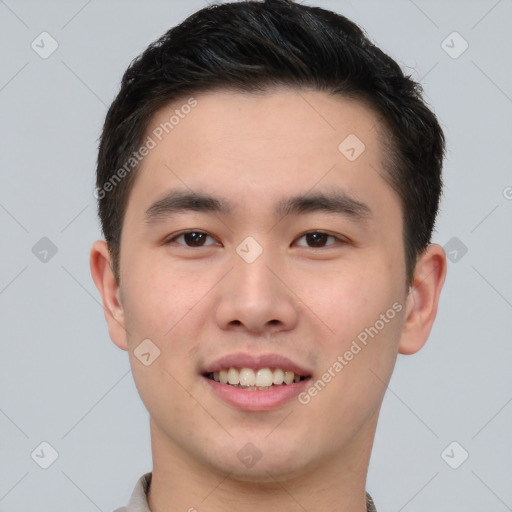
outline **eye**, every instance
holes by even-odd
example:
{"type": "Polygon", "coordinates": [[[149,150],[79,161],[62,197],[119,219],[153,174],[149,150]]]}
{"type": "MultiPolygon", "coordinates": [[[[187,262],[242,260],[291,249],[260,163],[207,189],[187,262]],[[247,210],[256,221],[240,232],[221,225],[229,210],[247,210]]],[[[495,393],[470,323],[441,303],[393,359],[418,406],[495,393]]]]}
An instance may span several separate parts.
{"type": "MultiPolygon", "coordinates": [[[[169,244],[175,242],[180,239],[183,239],[184,243],[177,243],[180,245],[185,245],[185,247],[201,247],[205,246],[204,242],[207,238],[211,238],[213,241],[213,238],[205,232],[194,230],[182,232],[175,235],[165,241],[165,244],[169,244]]],[[[206,244],[206,246],[212,245],[214,244],[206,244]]]]}
{"type": "MultiPolygon", "coordinates": [[[[342,243],[346,242],[343,239],[327,233],[319,231],[312,231],[302,235],[298,240],[305,238],[310,247],[317,248],[328,246],[335,245],[335,243],[326,244],[328,239],[332,239],[336,242],[337,241],[342,243]]],[[[304,244],[296,244],[300,246],[304,246],[304,244]]]]}
{"type": "MultiPolygon", "coordinates": [[[[176,234],[166,240],[165,244],[177,243],[179,245],[192,248],[196,248],[208,246],[216,244],[215,240],[207,233],[199,230],[190,230],[182,232],[176,234]],[[214,243],[207,244],[205,243],[209,237],[214,243]]],[[[320,231],[313,231],[302,234],[297,240],[306,239],[306,244],[297,243],[296,245],[314,248],[328,247],[336,244],[336,242],[345,243],[346,241],[339,237],[320,231]],[[327,243],[330,239],[332,243],[327,243]]]]}

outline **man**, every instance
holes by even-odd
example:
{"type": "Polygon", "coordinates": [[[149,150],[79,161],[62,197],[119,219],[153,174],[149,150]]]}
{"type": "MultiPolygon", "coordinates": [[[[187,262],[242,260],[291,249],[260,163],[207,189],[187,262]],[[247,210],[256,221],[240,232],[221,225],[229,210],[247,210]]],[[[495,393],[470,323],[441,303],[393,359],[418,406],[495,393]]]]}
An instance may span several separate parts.
{"type": "Polygon", "coordinates": [[[125,512],[153,511],[290,510],[357,512],[376,510],[365,488],[370,455],[383,395],[398,353],[413,354],[425,344],[434,320],[446,271],[444,249],[430,241],[440,199],[444,136],[436,118],[422,100],[420,87],[390,58],[370,43],[356,25],[340,15],[284,0],[236,2],[202,9],[160,38],[131,64],[106,118],[98,157],[97,196],[105,241],[96,241],[91,250],[91,271],[103,301],[111,340],[128,352],[137,389],[149,413],[154,470],[139,479],[125,512]]]}

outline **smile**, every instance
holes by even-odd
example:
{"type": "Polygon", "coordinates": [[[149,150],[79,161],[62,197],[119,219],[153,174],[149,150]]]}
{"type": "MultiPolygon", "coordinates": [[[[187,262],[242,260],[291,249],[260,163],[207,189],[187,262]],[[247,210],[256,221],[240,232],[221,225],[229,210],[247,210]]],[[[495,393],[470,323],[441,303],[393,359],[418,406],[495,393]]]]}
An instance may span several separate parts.
{"type": "Polygon", "coordinates": [[[255,370],[251,368],[239,368],[230,367],[218,371],[205,374],[206,377],[220,383],[229,385],[234,387],[252,391],[267,391],[279,386],[289,385],[305,380],[307,376],[296,375],[293,371],[287,371],[280,368],[262,368],[255,370]]]}

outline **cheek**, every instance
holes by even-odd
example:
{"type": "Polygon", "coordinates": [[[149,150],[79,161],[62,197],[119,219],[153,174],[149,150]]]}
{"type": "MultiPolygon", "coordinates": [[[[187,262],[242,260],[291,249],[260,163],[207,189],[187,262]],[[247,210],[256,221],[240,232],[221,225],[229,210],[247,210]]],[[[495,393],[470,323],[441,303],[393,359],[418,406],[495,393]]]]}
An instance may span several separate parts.
{"type": "MultiPolygon", "coordinates": [[[[183,391],[179,383],[186,385],[194,369],[191,365],[195,360],[205,323],[208,319],[204,309],[212,306],[208,292],[219,278],[210,274],[180,272],[168,265],[155,262],[151,264],[138,264],[134,261],[124,282],[125,318],[128,334],[131,361],[137,386],[144,402],[151,408],[152,393],[151,389],[162,389],[159,399],[168,400],[178,406],[180,401],[175,399],[183,391]],[[134,354],[141,341],[148,338],[160,349],[159,357],[148,367],[144,367],[134,354]]],[[[142,256],[138,261],[143,262],[142,256]]]]}
{"type": "Polygon", "coordinates": [[[147,258],[142,255],[126,265],[130,270],[125,277],[123,284],[124,307],[126,323],[129,331],[139,336],[149,337],[153,336],[163,342],[173,338],[175,329],[182,321],[187,322],[202,298],[214,284],[215,280],[213,276],[199,272],[181,272],[173,266],[171,262],[147,258]]]}
{"type": "Polygon", "coordinates": [[[192,400],[184,389],[182,376],[175,373],[173,369],[169,369],[163,352],[162,355],[149,366],[144,366],[134,357],[131,361],[133,377],[139,394],[142,401],[154,421],[161,426],[169,425],[172,421],[174,431],[190,428],[190,418],[198,414],[196,402],[192,400]]]}
{"type": "Polygon", "coordinates": [[[317,275],[308,277],[303,283],[310,283],[303,288],[304,304],[310,307],[330,329],[333,336],[344,338],[353,336],[378,321],[381,314],[385,313],[397,301],[401,299],[400,288],[393,283],[398,282],[397,277],[381,265],[371,263],[363,264],[346,269],[340,268],[340,272],[336,275],[331,274],[321,277],[317,275]]]}
{"type": "Polygon", "coordinates": [[[323,317],[334,333],[318,338],[322,355],[321,374],[309,390],[311,397],[312,417],[325,418],[325,411],[329,411],[329,416],[325,419],[326,427],[334,438],[339,437],[338,425],[343,424],[347,426],[346,435],[356,435],[357,430],[378,409],[395,364],[404,312],[403,299],[391,274],[378,271],[373,273],[369,270],[359,274],[355,273],[326,287],[327,300],[323,302],[323,317]]]}
{"type": "MultiPolygon", "coordinates": [[[[331,388],[331,393],[336,389],[348,400],[352,396],[354,401],[349,407],[356,406],[358,400],[365,399],[377,404],[385,387],[379,380],[387,381],[392,373],[396,359],[405,309],[404,304],[402,269],[397,267],[393,271],[387,263],[361,262],[359,269],[353,266],[335,279],[325,280],[323,287],[324,293],[319,314],[329,327],[329,334],[318,339],[321,348],[324,370],[332,368],[340,355],[343,359],[336,373],[335,383],[331,388]]],[[[337,402],[340,397],[332,395],[331,399],[337,402]]]]}

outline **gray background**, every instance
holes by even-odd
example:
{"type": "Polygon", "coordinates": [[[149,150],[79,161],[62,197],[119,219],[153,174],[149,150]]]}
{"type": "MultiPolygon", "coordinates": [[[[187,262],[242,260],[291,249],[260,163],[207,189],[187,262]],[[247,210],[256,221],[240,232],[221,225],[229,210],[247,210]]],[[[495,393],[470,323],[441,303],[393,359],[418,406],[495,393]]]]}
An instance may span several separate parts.
{"type": "MultiPolygon", "coordinates": [[[[117,349],[109,339],[99,295],[89,274],[89,247],[100,235],[93,194],[97,141],[106,111],[127,65],[145,46],[194,11],[206,5],[204,0],[149,2],[80,1],[42,2],[0,0],[1,65],[0,70],[1,145],[0,231],[2,243],[0,274],[1,350],[0,367],[0,511],[110,511],[126,502],[139,475],[151,469],[148,417],[134,386],[126,352],[117,349]],[[58,459],[45,470],[30,456],[46,440],[58,453],[58,459]],[[60,46],[45,60],[30,46],[46,30],[60,46]],[[58,252],[45,254],[43,236],[51,240],[58,252]]],[[[512,380],[511,373],[512,281],[512,208],[511,137],[512,128],[511,1],[331,1],[306,2],[339,11],[363,26],[374,40],[424,85],[426,96],[445,129],[449,151],[445,166],[445,195],[434,241],[448,246],[452,259],[435,326],[426,347],[415,356],[400,356],[385,398],[370,465],[367,486],[381,512],[512,511],[512,380]],[[470,457],[455,470],[463,459],[464,449],[470,457]],[[453,440],[459,444],[443,453],[453,440]],[[470,47],[459,55],[466,40],[470,47]]]]}

